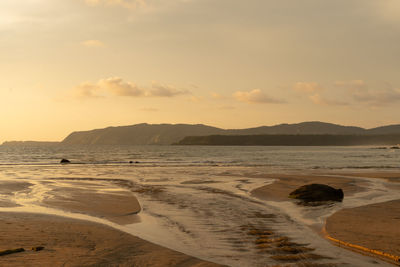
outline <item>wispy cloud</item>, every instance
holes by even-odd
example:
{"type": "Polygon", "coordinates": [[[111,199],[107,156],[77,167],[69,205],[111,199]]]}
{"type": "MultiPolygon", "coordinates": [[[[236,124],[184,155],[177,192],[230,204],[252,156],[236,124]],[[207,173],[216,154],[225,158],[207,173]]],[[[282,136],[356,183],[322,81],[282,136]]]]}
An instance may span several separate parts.
{"type": "Polygon", "coordinates": [[[218,93],[214,92],[213,92],[211,93],[210,94],[211,98],[216,99],[224,99],[226,98],[222,95],[218,93]]]}
{"type": "MultiPolygon", "coordinates": [[[[318,83],[314,82],[298,82],[293,85],[293,90],[297,92],[307,96],[313,103],[319,105],[340,106],[348,105],[348,103],[340,100],[330,99],[322,95],[322,93],[325,89],[323,86],[318,83]]],[[[337,81],[338,85],[342,83],[338,82],[337,81]]]]}
{"type": "Polygon", "coordinates": [[[373,86],[377,89],[372,89],[370,84],[363,80],[352,80],[350,81],[336,81],[335,86],[341,87],[345,89],[355,103],[365,104],[366,105],[374,108],[379,107],[384,107],[384,106],[400,102],[400,88],[396,88],[390,85],[386,84],[377,85],[373,86]]]}
{"type": "Polygon", "coordinates": [[[250,103],[255,104],[253,103],[260,104],[271,104],[284,103],[284,101],[274,98],[271,97],[262,92],[260,89],[255,89],[253,90],[248,92],[244,91],[238,91],[233,94],[233,97],[237,100],[241,102],[250,103]]]}
{"type": "Polygon", "coordinates": [[[348,105],[348,103],[343,101],[328,99],[322,96],[318,93],[316,93],[311,95],[310,94],[309,98],[314,104],[321,105],[339,106],[344,106],[348,105]]]}
{"type": "Polygon", "coordinates": [[[80,43],[82,44],[82,45],[89,48],[100,48],[105,47],[105,44],[99,40],[86,40],[80,43]]]}
{"type": "Polygon", "coordinates": [[[366,88],[367,86],[366,82],[362,80],[352,80],[350,81],[336,81],[334,84],[335,86],[340,87],[350,88],[357,89],[366,88]]]}
{"type": "Polygon", "coordinates": [[[298,82],[294,84],[293,89],[298,92],[305,93],[314,93],[323,89],[322,86],[315,82],[298,82]]]}
{"type": "Polygon", "coordinates": [[[398,88],[382,88],[384,89],[377,90],[361,89],[352,91],[352,95],[353,99],[357,102],[369,105],[373,107],[383,107],[383,106],[400,102],[400,89],[398,88]]]}
{"type": "Polygon", "coordinates": [[[75,94],[78,97],[88,98],[99,97],[113,96],[128,97],[174,97],[180,95],[186,94],[190,94],[189,90],[178,89],[173,86],[169,85],[165,85],[155,82],[154,81],[150,87],[142,87],[133,82],[128,82],[119,77],[110,77],[112,78],[102,79],[95,83],[87,82],[83,83],[79,85],[74,88],[75,94]]]}

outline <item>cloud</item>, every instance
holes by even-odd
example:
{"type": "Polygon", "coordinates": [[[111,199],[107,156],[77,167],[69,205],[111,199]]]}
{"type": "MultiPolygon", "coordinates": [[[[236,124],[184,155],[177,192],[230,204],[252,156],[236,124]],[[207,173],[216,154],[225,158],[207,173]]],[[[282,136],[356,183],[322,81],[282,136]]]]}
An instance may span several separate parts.
{"type": "Polygon", "coordinates": [[[155,82],[153,82],[150,88],[141,87],[136,84],[132,82],[125,82],[122,78],[118,77],[110,77],[112,78],[102,79],[95,83],[86,82],[79,85],[74,88],[75,94],[78,97],[84,98],[103,97],[109,96],[130,97],[173,97],[184,94],[190,94],[188,90],[178,89],[169,85],[165,85],[155,82]]]}
{"type": "Polygon", "coordinates": [[[125,8],[131,9],[135,9],[139,7],[143,7],[146,6],[146,0],[85,0],[86,4],[87,4],[90,6],[119,6],[125,8]]]}
{"type": "Polygon", "coordinates": [[[117,77],[113,77],[113,78],[104,79],[100,80],[97,84],[100,90],[102,89],[116,96],[131,96],[135,97],[140,96],[144,96],[147,92],[143,89],[138,87],[135,83],[129,82],[124,82],[121,78],[117,77]]]}
{"type": "Polygon", "coordinates": [[[98,48],[105,47],[105,44],[102,42],[98,40],[85,40],[87,41],[83,41],[81,44],[86,47],[91,48],[98,48]]]}
{"type": "Polygon", "coordinates": [[[243,91],[238,91],[233,94],[233,97],[237,100],[241,102],[250,103],[266,104],[267,103],[274,104],[279,103],[283,103],[283,101],[268,96],[259,89],[255,89],[249,92],[243,91]]]}
{"type": "Polygon", "coordinates": [[[361,89],[353,90],[352,95],[354,101],[368,105],[374,107],[381,107],[383,106],[400,102],[400,88],[385,88],[378,90],[371,90],[367,88],[363,89],[361,89]]]}
{"type": "Polygon", "coordinates": [[[341,101],[334,100],[328,99],[322,96],[318,93],[312,95],[310,95],[309,98],[314,104],[322,105],[339,106],[343,106],[348,105],[348,103],[341,101]]]}
{"type": "MultiPolygon", "coordinates": [[[[319,84],[315,82],[298,82],[294,84],[293,89],[294,91],[299,92],[308,96],[309,99],[315,104],[320,105],[324,105],[339,106],[348,105],[348,103],[341,101],[326,98],[326,97],[322,96],[320,92],[324,90],[324,87],[319,84]]],[[[347,84],[347,82],[339,82],[339,81],[334,84],[338,83],[337,84],[337,86],[341,86],[345,84],[347,84]]]]}
{"type": "Polygon", "coordinates": [[[377,85],[383,87],[380,89],[370,89],[370,85],[366,82],[362,80],[352,80],[350,81],[336,81],[334,86],[342,87],[346,89],[353,101],[373,107],[383,107],[383,106],[395,103],[400,102],[400,88],[395,88],[392,86],[387,84],[383,85],[377,85]]]}
{"type": "Polygon", "coordinates": [[[99,91],[99,87],[94,84],[87,82],[85,82],[74,88],[75,94],[76,97],[83,98],[87,98],[100,97],[101,95],[99,91]]]}
{"type": "Polygon", "coordinates": [[[368,86],[367,85],[365,81],[361,80],[352,80],[350,81],[336,81],[334,84],[335,86],[340,87],[360,88],[364,88],[368,86]]]}
{"type": "Polygon", "coordinates": [[[210,94],[213,99],[224,99],[224,95],[223,97],[222,95],[218,93],[213,92],[211,93],[210,94]]]}
{"type": "Polygon", "coordinates": [[[189,91],[185,90],[181,90],[169,85],[166,85],[155,82],[152,82],[152,86],[151,90],[147,92],[148,96],[170,97],[176,96],[178,95],[189,94],[189,91]]]}
{"type": "Polygon", "coordinates": [[[294,84],[293,89],[298,92],[305,93],[313,93],[322,90],[322,88],[318,83],[314,82],[298,82],[294,84]]]}

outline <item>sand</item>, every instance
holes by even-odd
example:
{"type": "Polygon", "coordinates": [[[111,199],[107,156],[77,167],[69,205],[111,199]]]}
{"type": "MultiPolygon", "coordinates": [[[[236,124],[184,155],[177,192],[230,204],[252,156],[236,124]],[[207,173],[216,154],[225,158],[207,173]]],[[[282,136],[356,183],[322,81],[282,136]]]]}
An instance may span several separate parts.
{"type": "Polygon", "coordinates": [[[396,256],[400,256],[400,185],[396,185],[400,180],[400,174],[387,172],[381,173],[359,173],[334,173],[323,175],[319,174],[301,175],[272,175],[268,177],[278,179],[273,183],[253,190],[252,194],[260,199],[276,201],[289,201],[288,196],[290,192],[303,185],[313,183],[323,183],[336,188],[342,188],[344,192],[345,197],[353,194],[362,191],[360,187],[364,182],[355,178],[357,177],[364,177],[381,179],[385,179],[393,183],[392,189],[399,189],[399,200],[347,209],[340,210],[327,219],[325,227],[326,233],[330,236],[341,241],[346,242],[367,248],[391,254],[396,256]],[[337,177],[337,175],[345,176],[347,178],[337,177]]]}
{"type": "MultiPolygon", "coordinates": [[[[222,266],[205,261],[162,247],[102,224],[56,216],[30,213],[0,212],[0,251],[24,248],[24,252],[0,256],[0,266],[141,266],[161,266],[201,267],[222,266]],[[44,246],[42,251],[32,251],[31,247],[44,246]]],[[[121,225],[138,222],[139,218],[137,214],[141,211],[141,207],[137,199],[131,191],[120,187],[112,183],[93,181],[83,181],[68,180],[64,181],[43,181],[50,189],[37,200],[40,205],[75,213],[80,213],[106,219],[121,225]]],[[[0,201],[0,207],[14,207],[18,206],[13,197],[15,193],[30,193],[32,184],[20,181],[12,181],[2,180],[0,184],[0,190],[3,197],[0,201]]]]}
{"type": "Polygon", "coordinates": [[[360,186],[365,182],[359,180],[355,178],[345,178],[334,176],[318,174],[307,175],[297,174],[272,174],[267,177],[277,179],[274,183],[256,189],[251,192],[253,196],[264,200],[281,201],[288,201],[288,195],[293,191],[299,187],[307,184],[318,183],[322,183],[326,184],[335,188],[341,188],[345,195],[350,195],[363,190],[360,186]]]}
{"type": "Polygon", "coordinates": [[[0,266],[138,266],[142,267],[149,266],[159,267],[170,266],[193,267],[204,267],[221,266],[216,264],[200,260],[195,258],[151,243],[101,224],[55,216],[25,213],[0,212],[0,250],[23,248],[27,251],[8,255],[0,256],[0,266]],[[32,251],[31,247],[44,246],[42,251],[32,251]]]}
{"type": "MultiPolygon", "coordinates": [[[[55,216],[23,213],[4,213],[0,214],[0,250],[24,248],[28,251],[0,257],[0,266],[183,266],[219,266],[151,243],[101,224],[55,216]],[[45,246],[44,250],[36,252],[28,250],[35,246],[45,246]]],[[[136,215],[142,208],[131,191],[109,183],[73,181],[62,181],[62,186],[56,185],[43,197],[41,205],[77,213],[81,213],[106,219],[122,225],[136,222],[140,218],[136,215]]],[[[400,200],[339,211],[327,219],[326,230],[333,238],[400,256],[400,230],[396,227],[400,222],[400,200]]],[[[301,174],[276,174],[265,177],[277,179],[274,183],[253,190],[252,195],[267,201],[290,201],[287,197],[290,192],[305,184],[322,182],[336,188],[342,188],[346,197],[362,190],[363,182],[355,177],[371,177],[387,179],[392,182],[399,182],[400,173],[363,173],[333,174],[314,173],[309,175],[301,174]]],[[[0,206],[11,207],[17,204],[7,198],[15,192],[29,191],[30,183],[2,181],[0,191],[6,198],[0,200],[0,206]]],[[[393,187],[400,189],[400,184],[393,187]]]]}
{"type": "Polygon", "coordinates": [[[386,202],[349,209],[344,209],[337,212],[327,219],[326,224],[326,230],[330,236],[339,240],[367,248],[384,252],[394,255],[400,256],[400,200],[386,202]]]}
{"type": "Polygon", "coordinates": [[[47,194],[51,195],[43,200],[41,205],[75,213],[80,213],[106,219],[113,222],[123,225],[136,222],[140,219],[135,215],[140,212],[141,207],[138,201],[131,191],[116,189],[110,192],[99,192],[87,189],[63,187],[64,188],[57,188],[47,194]]]}

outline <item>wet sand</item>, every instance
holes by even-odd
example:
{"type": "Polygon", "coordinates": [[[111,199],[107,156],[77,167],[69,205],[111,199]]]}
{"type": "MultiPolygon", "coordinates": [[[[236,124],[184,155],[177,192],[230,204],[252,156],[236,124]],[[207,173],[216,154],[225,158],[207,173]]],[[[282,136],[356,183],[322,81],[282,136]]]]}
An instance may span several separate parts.
{"type": "MultiPolygon", "coordinates": [[[[400,185],[392,184],[392,189],[399,189],[399,200],[390,201],[386,202],[347,209],[340,210],[329,217],[326,221],[325,229],[327,234],[332,237],[341,241],[390,254],[396,256],[400,256],[400,185]]],[[[400,174],[387,172],[383,173],[359,173],[338,173],[330,175],[272,175],[271,177],[278,179],[274,183],[256,189],[252,191],[253,196],[266,200],[281,201],[289,201],[288,196],[290,192],[303,185],[313,183],[323,183],[336,188],[342,188],[344,192],[345,197],[364,190],[361,186],[365,181],[357,180],[356,177],[363,177],[383,179],[393,183],[400,183],[400,174]],[[346,178],[338,177],[335,175],[345,176],[346,178]]]]}
{"type": "MultiPolygon", "coordinates": [[[[7,266],[162,266],[203,267],[221,266],[162,247],[102,224],[52,215],[14,212],[0,212],[0,251],[24,248],[24,252],[0,256],[0,266],[7,266]],[[44,246],[42,251],[32,251],[31,247],[44,246]]],[[[68,212],[85,214],[108,220],[121,225],[134,223],[139,220],[138,213],[142,210],[138,201],[131,191],[126,190],[111,183],[107,183],[76,181],[58,181],[54,182],[46,181],[46,185],[53,189],[40,196],[39,204],[46,207],[59,209],[68,212]]],[[[13,198],[14,193],[23,194],[30,191],[31,183],[2,180],[1,185],[1,193],[8,198],[0,200],[0,207],[16,207],[18,200],[13,198]]]]}
{"type": "Polygon", "coordinates": [[[100,218],[104,218],[115,223],[122,225],[130,224],[138,221],[139,219],[136,215],[141,211],[141,207],[137,199],[130,191],[115,187],[110,183],[100,186],[95,184],[85,183],[85,189],[79,188],[79,186],[83,187],[80,182],[69,182],[70,187],[64,184],[63,187],[58,187],[48,192],[46,197],[42,201],[41,205],[69,212],[86,214],[92,216],[100,218]],[[108,191],[101,190],[102,187],[107,187],[108,191]]]}
{"type": "Polygon", "coordinates": [[[326,224],[326,230],[329,235],[336,239],[353,244],[355,244],[366,248],[388,253],[393,255],[400,256],[400,200],[386,202],[349,209],[344,209],[337,212],[327,219],[326,224]]]}
{"type": "Polygon", "coordinates": [[[22,213],[0,212],[0,250],[24,248],[24,252],[0,256],[0,266],[142,266],[160,266],[204,267],[221,266],[216,264],[200,260],[190,256],[156,245],[110,227],[95,223],[55,216],[38,214],[22,213]],[[44,246],[42,251],[32,251],[31,247],[44,246]]]}
{"type": "MultiPolygon", "coordinates": [[[[100,224],[54,216],[20,213],[0,213],[0,228],[2,239],[0,239],[0,250],[22,248],[28,249],[34,246],[44,246],[45,250],[37,252],[28,251],[0,257],[1,263],[7,266],[28,266],[28,262],[32,266],[149,266],[219,266],[148,242],[141,239],[100,224]]],[[[139,217],[135,214],[142,209],[132,191],[113,183],[101,181],[63,180],[52,181],[47,180],[40,183],[46,184],[46,193],[41,196],[40,205],[76,213],[80,213],[106,219],[122,225],[134,223],[139,217]]],[[[363,187],[367,182],[356,178],[357,174],[332,174],[313,173],[312,175],[286,174],[269,175],[264,178],[276,178],[275,182],[269,185],[263,186],[252,191],[252,195],[265,200],[282,201],[290,201],[287,197],[290,192],[305,184],[314,183],[324,183],[337,188],[342,188],[347,196],[364,191],[363,187]]],[[[375,216],[373,205],[369,205],[363,210],[352,209],[340,211],[328,219],[327,229],[333,236],[341,234],[340,239],[350,237],[367,240],[380,246],[374,249],[384,250],[389,246],[394,246],[398,249],[400,244],[396,243],[399,232],[389,232],[383,240],[381,232],[368,229],[361,229],[369,233],[357,232],[357,224],[363,224],[367,217],[375,216]],[[348,228],[346,218],[352,217],[354,228],[348,228]]],[[[7,198],[17,191],[22,192],[27,191],[31,184],[21,182],[1,181],[2,192],[6,197],[0,201],[0,205],[12,207],[15,203],[7,198]]],[[[389,221],[391,226],[399,224],[398,217],[390,217],[390,213],[380,212],[379,216],[382,220],[377,222],[371,221],[370,225],[378,225],[382,230],[387,227],[384,223],[389,221]]],[[[359,177],[371,177],[397,179],[397,174],[373,175],[368,176],[360,173],[359,177]]],[[[392,209],[398,207],[398,203],[382,203],[382,209],[392,209]]]]}
{"type": "Polygon", "coordinates": [[[272,174],[267,177],[277,179],[274,183],[267,185],[263,186],[252,191],[252,195],[256,197],[264,200],[281,201],[288,201],[288,195],[293,191],[299,187],[307,184],[318,183],[323,183],[331,186],[335,188],[341,188],[345,195],[350,195],[363,190],[361,186],[365,182],[359,180],[355,178],[345,178],[334,176],[318,174],[307,175],[299,174],[272,174]]]}

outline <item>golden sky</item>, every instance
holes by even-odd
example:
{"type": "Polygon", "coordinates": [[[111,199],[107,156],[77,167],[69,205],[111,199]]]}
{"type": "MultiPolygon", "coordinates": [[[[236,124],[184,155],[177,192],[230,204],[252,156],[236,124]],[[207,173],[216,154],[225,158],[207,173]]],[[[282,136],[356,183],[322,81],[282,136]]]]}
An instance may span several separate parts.
{"type": "Polygon", "coordinates": [[[224,128],[240,128],[315,120],[366,127],[400,123],[400,0],[394,0],[197,0],[0,0],[0,142],[7,140],[61,140],[72,131],[140,123],[201,123],[224,128]]]}

